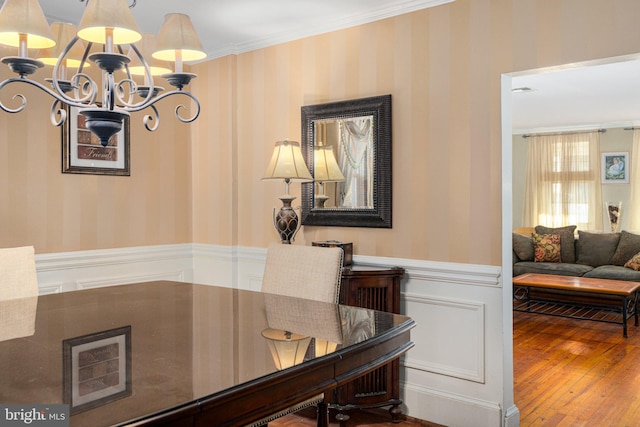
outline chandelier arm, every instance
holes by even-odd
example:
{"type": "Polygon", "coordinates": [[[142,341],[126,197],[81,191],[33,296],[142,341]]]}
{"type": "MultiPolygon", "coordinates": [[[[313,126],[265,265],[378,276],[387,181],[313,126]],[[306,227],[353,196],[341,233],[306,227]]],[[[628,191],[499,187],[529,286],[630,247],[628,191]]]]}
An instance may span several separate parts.
{"type": "MultiPolygon", "coordinates": [[[[151,73],[151,70],[146,60],[136,46],[133,44],[130,46],[137,56],[143,66],[145,70],[144,80],[144,84],[149,86],[147,95],[139,105],[144,105],[148,103],[152,100],[155,86],[153,77],[151,73]]],[[[128,79],[132,80],[129,71],[127,66],[128,79]]]]}
{"type": "Polygon", "coordinates": [[[69,103],[83,103],[90,100],[93,102],[95,101],[95,92],[97,92],[96,86],[92,79],[86,74],[82,72],[84,64],[86,63],[88,53],[91,46],[91,42],[85,50],[83,58],[77,73],[72,77],[70,81],[74,90],[75,99],[67,96],[60,86],[58,78],[61,65],[64,63],[64,59],[79,39],[77,34],[65,48],[56,63],[54,69],[51,81],[51,83],[62,99],[69,103]],[[78,90],[81,78],[85,78],[90,84],[90,90],[87,89],[87,85],[82,85],[84,97],[80,97],[78,90]]]}
{"type": "Polygon", "coordinates": [[[64,92],[60,92],[61,97],[65,103],[86,104],[86,103],[93,104],[97,96],[97,85],[90,76],[84,73],[77,73],[71,77],[70,81],[73,88],[74,97],[67,96],[64,92]],[[81,79],[86,79],[83,85],[81,83],[81,79]],[[82,93],[82,96],[79,94],[82,93]]]}
{"type": "Polygon", "coordinates": [[[148,107],[152,106],[161,100],[170,96],[177,95],[183,95],[191,98],[194,103],[196,107],[196,111],[192,117],[184,118],[180,116],[179,112],[182,108],[186,110],[185,106],[181,104],[177,106],[175,110],[175,114],[177,119],[184,123],[190,123],[197,119],[199,115],[200,111],[200,104],[196,97],[189,92],[184,91],[180,90],[176,90],[169,92],[165,93],[154,98],[151,102],[147,104],[141,105],[131,108],[122,108],[128,112],[135,112],[143,110],[148,107]]]}
{"type": "Polygon", "coordinates": [[[50,114],[51,123],[56,126],[60,126],[66,121],[67,117],[67,112],[63,107],[63,103],[59,100],[55,99],[53,102],[51,107],[50,114]],[[60,108],[55,107],[60,103],[60,108]],[[56,118],[57,115],[60,118],[56,118]]]}
{"type": "MultiPolygon", "coordinates": [[[[0,91],[6,86],[12,83],[25,83],[36,87],[45,92],[58,101],[75,107],[82,108],[88,106],[84,103],[81,103],[71,99],[67,100],[68,97],[64,97],[38,82],[28,79],[17,77],[8,79],[0,83],[0,91]]],[[[25,96],[21,94],[17,94],[12,97],[12,99],[19,98],[23,101],[20,107],[13,109],[6,107],[0,99],[0,107],[3,111],[11,113],[17,113],[23,111],[27,104],[27,101],[25,96]]]]}
{"type": "Polygon", "coordinates": [[[143,123],[146,129],[151,132],[155,131],[158,127],[160,122],[160,116],[157,108],[153,105],[148,106],[153,110],[154,114],[154,116],[149,115],[145,115],[143,119],[143,123]],[[149,123],[153,121],[155,121],[154,125],[152,127],[149,123]]]}

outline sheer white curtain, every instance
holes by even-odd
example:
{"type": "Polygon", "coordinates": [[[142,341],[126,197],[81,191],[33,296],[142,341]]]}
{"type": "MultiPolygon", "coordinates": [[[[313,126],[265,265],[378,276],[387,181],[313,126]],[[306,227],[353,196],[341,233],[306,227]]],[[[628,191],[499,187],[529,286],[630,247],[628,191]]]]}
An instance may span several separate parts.
{"type": "Polygon", "coordinates": [[[532,136],[528,138],[528,159],[525,190],[525,203],[523,217],[523,225],[528,226],[542,225],[552,227],[575,225],[582,230],[603,230],[602,213],[603,209],[600,178],[600,144],[599,131],[588,132],[532,136]]]}
{"type": "MultiPolygon", "coordinates": [[[[637,179],[630,179],[630,204],[629,209],[625,211],[624,206],[622,211],[623,215],[629,212],[629,229],[636,232],[640,231],[640,186],[637,179]]],[[[636,169],[640,164],[640,129],[633,129],[633,142],[631,154],[631,164],[634,168],[634,171],[640,169],[636,169]]]]}

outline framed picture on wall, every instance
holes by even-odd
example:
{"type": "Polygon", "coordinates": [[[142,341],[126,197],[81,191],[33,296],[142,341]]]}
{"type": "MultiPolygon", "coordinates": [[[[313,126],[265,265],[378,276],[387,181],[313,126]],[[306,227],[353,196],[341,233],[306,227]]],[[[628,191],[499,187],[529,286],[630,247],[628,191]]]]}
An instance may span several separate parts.
{"type": "Polygon", "coordinates": [[[607,184],[629,184],[629,152],[606,152],[602,154],[601,172],[602,174],[602,183],[607,184]]]}
{"type": "Polygon", "coordinates": [[[123,327],[64,340],[63,345],[63,401],[70,405],[70,414],[74,414],[106,404],[125,397],[131,396],[132,392],[131,349],[131,326],[123,327]]]}
{"type": "Polygon", "coordinates": [[[125,119],[122,130],[110,138],[109,143],[106,147],[102,146],[98,138],[86,128],[84,115],[79,114],[78,107],[66,106],[67,118],[62,127],[62,173],[130,176],[129,147],[129,117],[125,119]]]}

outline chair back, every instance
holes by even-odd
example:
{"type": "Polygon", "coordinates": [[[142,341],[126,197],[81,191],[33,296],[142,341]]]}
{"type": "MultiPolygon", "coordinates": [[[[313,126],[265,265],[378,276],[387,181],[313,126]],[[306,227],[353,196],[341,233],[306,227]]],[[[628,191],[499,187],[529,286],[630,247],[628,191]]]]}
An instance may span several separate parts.
{"type": "Polygon", "coordinates": [[[38,295],[38,289],[33,246],[28,247],[8,248],[0,249],[0,301],[24,298],[33,297],[38,295]]]}
{"type": "Polygon", "coordinates": [[[265,268],[262,285],[263,292],[332,303],[338,302],[341,277],[343,252],[341,248],[334,247],[304,246],[281,244],[272,244],[268,248],[265,268]]]}
{"type": "Polygon", "coordinates": [[[0,341],[29,336],[35,334],[35,324],[38,296],[38,290],[33,247],[14,248],[0,249],[0,341]]]}

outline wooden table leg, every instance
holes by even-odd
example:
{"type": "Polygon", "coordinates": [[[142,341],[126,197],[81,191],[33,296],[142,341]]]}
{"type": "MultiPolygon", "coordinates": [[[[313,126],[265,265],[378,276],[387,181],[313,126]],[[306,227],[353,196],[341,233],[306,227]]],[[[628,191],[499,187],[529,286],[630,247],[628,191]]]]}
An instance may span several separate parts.
{"type": "Polygon", "coordinates": [[[627,309],[628,299],[627,297],[623,297],[622,309],[623,325],[623,337],[626,338],[628,337],[627,330],[627,309]]]}
{"type": "Polygon", "coordinates": [[[325,402],[321,402],[317,404],[317,427],[328,427],[329,425],[329,415],[328,406],[325,402]]]}

